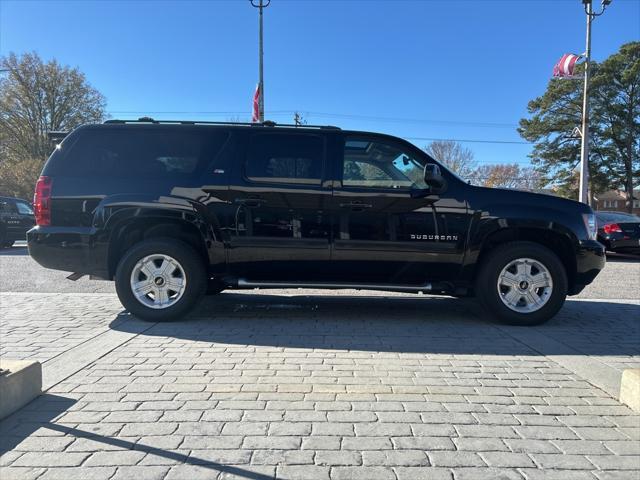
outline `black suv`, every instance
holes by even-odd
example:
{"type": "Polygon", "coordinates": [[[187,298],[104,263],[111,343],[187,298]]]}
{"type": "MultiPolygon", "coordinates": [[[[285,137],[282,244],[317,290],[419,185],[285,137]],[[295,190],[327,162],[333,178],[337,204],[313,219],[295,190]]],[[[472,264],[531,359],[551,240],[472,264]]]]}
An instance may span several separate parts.
{"type": "Polygon", "coordinates": [[[226,289],[282,288],[299,287],[338,289],[347,288],[469,296],[475,295],[495,318],[520,325],[545,322],[559,311],[567,295],[575,295],[594,279],[605,263],[604,247],[596,241],[595,217],[589,206],[561,198],[518,191],[483,188],[467,184],[420,149],[401,139],[386,135],[327,127],[299,127],[264,124],[217,124],[201,122],[165,122],[144,119],[83,126],[68,135],[50,157],[37,184],[34,204],[38,226],[27,232],[30,255],[43,266],[114,281],[122,304],[137,317],[158,322],[183,316],[205,292],[216,293],[226,289]]]}
{"type": "Polygon", "coordinates": [[[11,247],[15,241],[26,239],[26,232],[35,225],[34,213],[30,203],[25,200],[17,198],[0,196],[0,248],[11,247]]]}

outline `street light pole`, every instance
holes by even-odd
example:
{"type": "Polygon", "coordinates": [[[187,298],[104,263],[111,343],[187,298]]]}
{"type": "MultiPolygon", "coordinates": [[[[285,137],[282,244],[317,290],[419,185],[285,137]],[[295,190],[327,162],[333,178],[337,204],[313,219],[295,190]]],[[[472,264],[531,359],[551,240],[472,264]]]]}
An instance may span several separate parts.
{"type": "Polygon", "coordinates": [[[579,201],[583,203],[590,204],[589,185],[589,88],[590,72],[591,50],[591,37],[592,9],[592,0],[587,0],[585,7],[587,22],[586,40],[583,99],[581,138],[581,149],[579,197],[579,201]]]}
{"type": "Polygon", "coordinates": [[[259,122],[264,122],[264,96],[263,63],[263,9],[269,6],[271,0],[267,0],[265,4],[263,0],[250,0],[252,6],[259,9],[259,95],[259,122]]]}

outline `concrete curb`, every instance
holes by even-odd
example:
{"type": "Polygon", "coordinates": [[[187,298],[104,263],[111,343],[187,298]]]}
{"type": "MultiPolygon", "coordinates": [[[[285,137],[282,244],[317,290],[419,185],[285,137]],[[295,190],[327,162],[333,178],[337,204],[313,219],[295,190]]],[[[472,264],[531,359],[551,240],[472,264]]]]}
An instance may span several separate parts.
{"type": "Polygon", "coordinates": [[[42,368],[40,362],[34,361],[10,360],[0,359],[0,368],[3,372],[0,375],[0,418],[1,420],[22,407],[41,394],[42,384],[42,368]]]}
{"type": "Polygon", "coordinates": [[[640,412],[640,369],[627,369],[623,371],[620,389],[620,393],[619,398],[621,403],[628,405],[631,409],[637,412],[640,412]]]}

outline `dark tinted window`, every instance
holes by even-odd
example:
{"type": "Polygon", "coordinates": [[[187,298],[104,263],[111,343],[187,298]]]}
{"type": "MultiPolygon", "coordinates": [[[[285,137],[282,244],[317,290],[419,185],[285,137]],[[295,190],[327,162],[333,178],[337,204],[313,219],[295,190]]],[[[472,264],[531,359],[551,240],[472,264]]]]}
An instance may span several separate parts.
{"type": "Polygon", "coordinates": [[[607,212],[605,213],[596,213],[597,223],[600,225],[606,223],[620,222],[618,223],[640,222],[640,217],[635,215],[622,213],[607,212]]]}
{"type": "Polygon", "coordinates": [[[227,137],[227,133],[223,131],[182,131],[162,129],[153,129],[138,130],[131,128],[118,130],[97,130],[81,132],[79,137],[64,156],[60,173],[68,175],[86,175],[112,177],[122,177],[135,176],[141,179],[174,178],[189,176],[197,172],[215,158],[227,137]]]}
{"type": "Polygon", "coordinates": [[[246,177],[253,181],[288,183],[319,184],[322,178],[324,143],[321,137],[313,135],[295,134],[275,134],[258,134],[253,136],[249,147],[245,169],[246,177]]]}
{"type": "Polygon", "coordinates": [[[3,213],[17,213],[17,210],[15,206],[15,202],[12,200],[1,200],[0,198],[0,212],[3,213]]]}

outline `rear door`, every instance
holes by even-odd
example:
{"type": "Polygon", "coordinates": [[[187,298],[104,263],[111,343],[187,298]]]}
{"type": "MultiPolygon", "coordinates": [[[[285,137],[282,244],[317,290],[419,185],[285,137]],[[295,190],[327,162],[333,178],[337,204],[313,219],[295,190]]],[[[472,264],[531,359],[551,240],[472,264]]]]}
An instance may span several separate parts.
{"type": "Polygon", "coordinates": [[[334,189],[333,206],[337,221],[334,227],[332,265],[338,276],[350,282],[397,284],[421,284],[434,280],[445,280],[456,276],[462,259],[466,229],[468,224],[466,202],[451,195],[425,194],[428,188],[424,181],[424,166],[430,158],[414,147],[389,137],[377,135],[355,134],[344,137],[343,153],[336,168],[339,177],[334,189]]]}
{"type": "Polygon", "coordinates": [[[229,230],[229,269],[231,273],[249,280],[314,281],[325,279],[330,258],[330,213],[331,191],[326,160],[326,138],[321,132],[263,131],[247,133],[244,149],[239,150],[238,160],[230,187],[229,197],[234,209],[229,230]]]}

